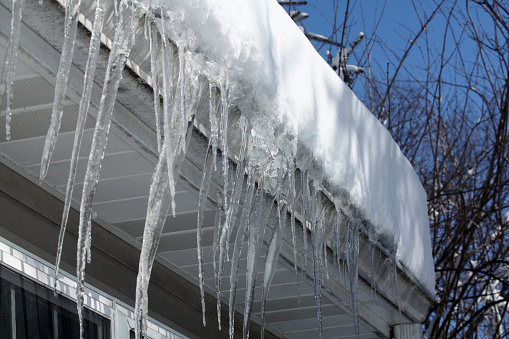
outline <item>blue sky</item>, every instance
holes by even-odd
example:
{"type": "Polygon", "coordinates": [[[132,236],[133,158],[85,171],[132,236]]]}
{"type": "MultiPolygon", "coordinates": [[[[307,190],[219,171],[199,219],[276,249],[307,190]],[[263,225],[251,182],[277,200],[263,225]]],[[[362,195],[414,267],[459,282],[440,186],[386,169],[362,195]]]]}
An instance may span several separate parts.
{"type": "MultiPolygon", "coordinates": [[[[374,39],[371,60],[374,67],[373,71],[385,75],[387,68],[387,62],[391,62],[388,73],[398,61],[394,54],[400,55],[420,27],[419,18],[411,1],[393,0],[358,0],[350,2],[345,38],[350,44],[360,31],[364,32],[366,37],[362,43],[357,47],[348,63],[366,66],[368,45],[370,39],[374,39]]],[[[328,37],[333,33],[334,13],[334,3],[338,1],[336,23],[340,28],[336,36],[340,42],[347,0],[308,0],[308,4],[294,7],[311,15],[302,22],[307,31],[323,35],[328,37]]],[[[443,16],[438,16],[432,23],[427,32],[430,44],[441,44],[445,20],[443,16]]],[[[405,64],[415,66],[417,72],[422,60],[421,51],[417,47],[405,64]]],[[[430,13],[432,8],[425,4],[416,9],[422,20],[425,12],[430,13]]],[[[320,48],[323,44],[317,42],[315,46],[322,57],[326,58],[325,53],[331,47],[327,46],[320,48]]],[[[330,54],[335,55],[337,48],[333,47],[330,54]]],[[[288,11],[288,6],[283,7],[288,11]]]]}

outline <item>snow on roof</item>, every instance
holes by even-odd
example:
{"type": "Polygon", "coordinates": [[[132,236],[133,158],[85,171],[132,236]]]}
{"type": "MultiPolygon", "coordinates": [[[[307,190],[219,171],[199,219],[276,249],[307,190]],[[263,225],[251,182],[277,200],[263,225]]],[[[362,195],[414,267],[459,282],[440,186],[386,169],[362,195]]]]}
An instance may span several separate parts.
{"type": "MultiPolygon", "coordinates": [[[[224,77],[235,103],[241,110],[243,115],[251,116],[254,121],[274,121],[283,125],[287,133],[298,137],[299,143],[306,147],[323,170],[324,177],[339,191],[346,192],[350,202],[374,226],[376,234],[394,245],[397,260],[421,283],[428,293],[434,294],[435,281],[428,220],[426,194],[414,170],[388,132],[317,53],[310,43],[282,8],[274,0],[240,1],[197,0],[189,1],[146,1],[147,10],[166,9],[168,36],[179,45],[200,53],[204,57],[209,72],[216,73],[215,77],[224,77]],[[209,61],[216,65],[211,68],[209,61]]],[[[254,127],[255,133],[267,133],[264,129],[254,127]]],[[[278,143],[279,148],[293,147],[278,143]]],[[[298,159],[299,165],[304,166],[303,159],[298,159]]]]}

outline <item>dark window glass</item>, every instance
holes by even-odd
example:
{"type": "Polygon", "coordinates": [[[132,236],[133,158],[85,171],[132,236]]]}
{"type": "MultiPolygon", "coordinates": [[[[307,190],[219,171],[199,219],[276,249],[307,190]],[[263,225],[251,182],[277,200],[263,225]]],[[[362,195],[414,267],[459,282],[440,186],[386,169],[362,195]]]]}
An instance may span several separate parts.
{"type": "MultiPolygon", "coordinates": [[[[65,339],[79,338],[79,322],[75,302],[62,296],[54,296],[53,291],[0,265],[0,338],[4,339],[65,339]]],[[[84,339],[110,339],[110,321],[85,308],[84,311],[84,339]]]]}
{"type": "MultiPolygon", "coordinates": [[[[135,331],[134,330],[130,330],[130,339],[134,339],[136,338],[135,333],[135,331]]],[[[145,337],[142,338],[145,339],[145,337]]]]}

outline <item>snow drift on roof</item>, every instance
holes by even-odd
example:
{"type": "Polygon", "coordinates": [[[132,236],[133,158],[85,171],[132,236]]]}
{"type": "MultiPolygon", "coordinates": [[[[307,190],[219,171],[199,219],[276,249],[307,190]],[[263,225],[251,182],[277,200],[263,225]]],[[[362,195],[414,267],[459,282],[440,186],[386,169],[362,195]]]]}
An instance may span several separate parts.
{"type": "MultiPolygon", "coordinates": [[[[426,194],[414,170],[388,132],[316,52],[310,43],[276,1],[244,1],[166,1],[161,5],[168,10],[168,24],[171,28],[172,39],[202,53],[224,69],[231,87],[244,94],[236,96],[236,102],[244,114],[272,115],[288,128],[287,132],[298,136],[298,140],[308,148],[317,162],[322,166],[325,178],[339,190],[347,192],[350,201],[375,228],[378,235],[388,239],[396,249],[396,259],[413,274],[429,293],[434,293],[434,270],[431,249],[426,194]],[[254,100],[257,109],[252,110],[254,100]]],[[[160,2],[152,1],[152,9],[161,6],[160,2]]]]}

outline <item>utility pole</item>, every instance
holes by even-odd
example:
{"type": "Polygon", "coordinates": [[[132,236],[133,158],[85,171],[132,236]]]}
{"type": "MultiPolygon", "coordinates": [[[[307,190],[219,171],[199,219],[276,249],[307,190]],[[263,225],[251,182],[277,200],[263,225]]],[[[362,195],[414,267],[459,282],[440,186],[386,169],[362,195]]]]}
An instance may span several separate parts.
{"type": "Polygon", "coordinates": [[[307,1],[278,0],[278,3],[282,6],[288,6],[288,13],[289,15],[295,23],[300,23],[299,26],[308,39],[336,46],[339,48],[335,57],[332,57],[330,51],[325,52],[328,58],[328,63],[331,67],[338,75],[342,80],[349,84],[351,84],[353,80],[353,75],[364,73],[363,67],[347,64],[347,59],[354,49],[364,37],[364,33],[360,32],[355,40],[350,47],[344,48],[342,44],[327,37],[316,33],[307,32],[303,26],[302,21],[309,17],[310,14],[294,9],[294,6],[299,5],[306,5],[307,1]]]}

